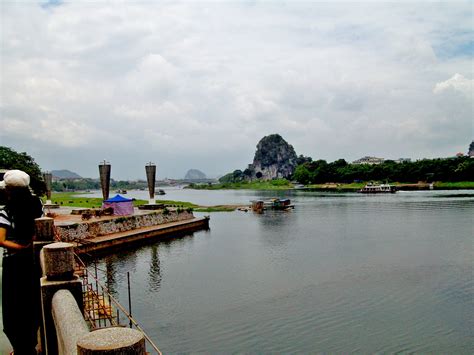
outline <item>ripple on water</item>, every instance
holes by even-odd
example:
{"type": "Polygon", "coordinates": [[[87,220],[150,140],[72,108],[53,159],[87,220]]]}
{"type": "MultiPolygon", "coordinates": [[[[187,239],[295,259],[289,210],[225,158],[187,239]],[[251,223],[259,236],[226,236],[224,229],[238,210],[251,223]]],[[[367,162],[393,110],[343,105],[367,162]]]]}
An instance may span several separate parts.
{"type": "Polygon", "coordinates": [[[432,352],[445,351],[459,353],[468,352],[466,338],[472,336],[472,318],[465,314],[466,307],[472,303],[472,285],[453,291],[453,287],[464,285],[466,280],[452,280],[448,282],[438,276],[447,272],[436,267],[415,270],[403,269],[377,272],[369,279],[352,275],[340,281],[312,285],[273,297],[261,299],[249,304],[231,309],[218,310],[188,324],[175,324],[167,333],[179,332],[188,327],[193,327],[191,338],[183,339],[177,336],[170,346],[171,351],[233,352],[242,349],[251,349],[256,352],[310,352],[319,351],[345,353],[350,352],[432,352]],[[460,344],[458,349],[452,344],[460,344]]]}

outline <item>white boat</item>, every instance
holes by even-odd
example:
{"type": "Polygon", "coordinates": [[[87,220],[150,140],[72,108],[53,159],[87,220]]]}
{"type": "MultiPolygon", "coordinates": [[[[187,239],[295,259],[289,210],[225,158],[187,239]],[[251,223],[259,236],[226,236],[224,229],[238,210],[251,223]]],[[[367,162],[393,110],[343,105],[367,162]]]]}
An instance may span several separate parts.
{"type": "Polygon", "coordinates": [[[377,193],[395,193],[397,190],[395,186],[388,184],[367,184],[365,187],[358,191],[360,193],[374,194],[377,193]]]}

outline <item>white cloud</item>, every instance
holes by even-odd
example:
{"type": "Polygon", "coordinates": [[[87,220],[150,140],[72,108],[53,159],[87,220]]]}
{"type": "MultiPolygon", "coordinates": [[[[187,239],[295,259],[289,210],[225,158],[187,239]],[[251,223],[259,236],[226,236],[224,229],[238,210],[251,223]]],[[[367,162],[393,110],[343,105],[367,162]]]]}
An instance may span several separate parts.
{"type": "Polygon", "coordinates": [[[121,166],[153,160],[162,167],[161,173],[166,176],[180,176],[191,166],[215,174],[243,167],[252,160],[256,142],[266,134],[278,132],[297,149],[297,153],[330,160],[343,157],[351,160],[370,153],[390,158],[447,155],[462,150],[472,139],[472,58],[469,51],[473,11],[470,2],[438,3],[342,3],[202,2],[89,2],[85,1],[43,7],[38,3],[6,3],[1,6],[2,35],[0,111],[4,121],[0,136],[2,143],[22,151],[30,151],[45,169],[61,168],[76,157],[78,172],[96,170],[96,159],[80,151],[101,151],[101,159],[110,155],[121,166]],[[50,159],[51,147],[58,156],[50,159]]]}
{"type": "Polygon", "coordinates": [[[461,93],[472,99],[473,97],[473,91],[474,85],[473,87],[474,80],[466,78],[460,74],[456,73],[449,79],[445,81],[437,83],[432,91],[436,94],[442,93],[446,91],[451,89],[461,93]]]}

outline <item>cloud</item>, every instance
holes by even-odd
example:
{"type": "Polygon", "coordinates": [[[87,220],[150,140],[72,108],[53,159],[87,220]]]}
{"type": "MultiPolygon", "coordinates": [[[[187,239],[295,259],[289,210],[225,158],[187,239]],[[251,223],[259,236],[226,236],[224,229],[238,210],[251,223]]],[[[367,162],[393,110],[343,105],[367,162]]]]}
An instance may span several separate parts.
{"type": "Polygon", "coordinates": [[[439,94],[449,90],[453,90],[457,92],[461,93],[472,99],[473,91],[474,85],[473,87],[474,80],[466,78],[460,74],[456,73],[449,79],[445,81],[437,83],[436,84],[433,90],[434,94],[439,94]]]}
{"type": "Polygon", "coordinates": [[[253,2],[53,2],[46,7],[44,2],[6,3],[2,5],[1,101],[0,110],[4,121],[0,136],[3,145],[30,152],[45,169],[59,169],[75,161],[80,175],[96,174],[96,160],[105,158],[120,164],[122,177],[138,177],[125,169],[151,160],[160,165],[163,176],[183,176],[189,167],[198,168],[210,175],[223,174],[252,162],[257,141],[267,134],[278,132],[294,146],[298,153],[329,160],[344,158],[351,160],[370,154],[388,158],[448,156],[463,150],[472,139],[472,61],[470,54],[473,9],[469,2],[441,3],[339,3],[303,2],[293,3],[253,2]]]}

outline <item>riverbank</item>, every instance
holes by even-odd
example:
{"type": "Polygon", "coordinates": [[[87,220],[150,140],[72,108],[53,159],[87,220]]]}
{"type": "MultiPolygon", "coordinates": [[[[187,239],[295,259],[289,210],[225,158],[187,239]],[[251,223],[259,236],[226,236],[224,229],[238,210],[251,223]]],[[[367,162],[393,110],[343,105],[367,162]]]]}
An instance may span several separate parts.
{"type": "Polygon", "coordinates": [[[121,232],[112,233],[83,240],[80,242],[74,242],[77,253],[82,254],[101,253],[128,247],[133,244],[143,244],[158,239],[166,239],[182,235],[187,232],[192,232],[204,229],[209,229],[209,217],[199,217],[181,221],[165,223],[153,226],[143,227],[121,232]]]}
{"type": "MultiPolygon", "coordinates": [[[[335,183],[329,182],[322,184],[313,184],[301,186],[297,186],[288,181],[283,179],[278,180],[228,183],[209,185],[191,184],[186,188],[198,190],[285,190],[289,190],[293,189],[302,190],[323,191],[346,192],[357,192],[365,186],[368,182],[352,183],[335,183]]],[[[474,181],[464,181],[462,182],[434,182],[432,186],[434,190],[451,190],[474,189],[474,181]]],[[[394,182],[389,184],[396,186],[398,190],[431,190],[431,183],[425,182],[419,182],[415,183],[407,182],[394,182]]]]}
{"type": "MultiPolygon", "coordinates": [[[[455,190],[474,189],[474,182],[466,181],[468,182],[435,182],[431,184],[426,182],[410,183],[403,183],[395,182],[390,184],[394,186],[399,190],[403,191],[420,190],[455,190]]],[[[318,184],[306,185],[300,189],[304,190],[321,191],[350,192],[357,192],[367,184],[365,183],[353,183],[349,184],[337,183],[327,183],[325,184],[318,184]]]]}
{"type": "MultiPolygon", "coordinates": [[[[101,208],[103,200],[102,198],[80,196],[87,193],[85,192],[61,192],[61,193],[52,193],[52,203],[64,207],[72,207],[88,209],[91,208],[101,208]]],[[[200,205],[189,202],[183,201],[167,200],[157,199],[156,204],[162,204],[167,207],[173,207],[185,209],[191,209],[196,212],[202,212],[206,213],[213,212],[229,212],[244,206],[240,205],[229,204],[223,205],[211,205],[213,206],[200,205]]],[[[148,201],[140,199],[133,199],[133,203],[134,207],[147,204],[148,201]]]]}
{"type": "Polygon", "coordinates": [[[61,207],[47,212],[47,216],[54,219],[55,235],[59,240],[75,244],[77,253],[87,253],[107,251],[133,244],[144,243],[159,238],[165,239],[172,238],[186,233],[209,228],[209,216],[197,217],[190,211],[177,208],[149,211],[135,208],[133,214],[125,216],[104,216],[92,217],[84,220],[82,213],[86,209],[78,209],[71,207],[61,207]]]}
{"type": "Polygon", "coordinates": [[[274,179],[276,180],[254,181],[245,181],[230,183],[204,184],[191,184],[184,188],[200,190],[261,190],[285,190],[294,188],[294,185],[289,181],[285,179],[274,179]]]}

